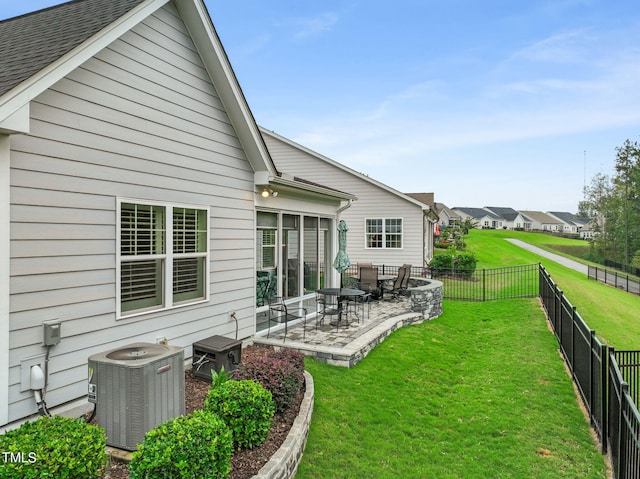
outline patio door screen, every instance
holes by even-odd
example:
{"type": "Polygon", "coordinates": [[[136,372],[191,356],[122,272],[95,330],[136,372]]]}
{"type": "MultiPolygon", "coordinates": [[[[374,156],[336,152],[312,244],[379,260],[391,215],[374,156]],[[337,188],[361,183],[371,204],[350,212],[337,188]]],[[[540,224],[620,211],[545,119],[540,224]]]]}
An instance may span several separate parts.
{"type": "Polygon", "coordinates": [[[283,262],[283,296],[288,299],[300,296],[300,274],[300,216],[283,214],[283,241],[282,248],[283,252],[282,256],[283,262]]]}
{"type": "Polygon", "coordinates": [[[329,236],[329,230],[330,220],[326,218],[322,218],[305,216],[304,221],[304,293],[310,293],[325,286],[325,272],[327,269],[327,259],[331,257],[327,249],[330,245],[329,236]]]}

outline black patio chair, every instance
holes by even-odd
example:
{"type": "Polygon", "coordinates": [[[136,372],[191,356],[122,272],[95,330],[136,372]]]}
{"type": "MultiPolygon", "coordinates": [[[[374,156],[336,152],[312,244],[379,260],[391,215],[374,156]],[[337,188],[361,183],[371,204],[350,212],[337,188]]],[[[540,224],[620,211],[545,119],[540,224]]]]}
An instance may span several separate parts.
{"type": "Polygon", "coordinates": [[[342,311],[342,304],[339,300],[338,296],[330,295],[324,295],[320,293],[316,293],[316,303],[317,307],[316,322],[316,331],[318,328],[318,323],[324,324],[324,318],[327,316],[332,317],[341,315],[342,311]]]}
{"type": "Polygon", "coordinates": [[[400,292],[402,293],[406,292],[411,274],[411,269],[412,265],[410,264],[405,264],[401,267],[405,269],[405,274],[402,282],[400,288],[400,292]]]}
{"type": "Polygon", "coordinates": [[[407,269],[401,266],[398,270],[398,274],[395,280],[391,289],[385,288],[383,284],[384,292],[391,294],[391,298],[389,299],[387,295],[387,300],[394,299],[398,299],[397,298],[399,294],[402,289],[402,284],[406,275],[407,275],[407,269]]]}
{"type": "Polygon", "coordinates": [[[364,267],[360,269],[359,281],[358,284],[359,285],[358,289],[360,289],[364,291],[372,297],[379,298],[381,292],[379,288],[378,273],[377,268],[371,267],[364,267]]]}
{"type": "Polygon", "coordinates": [[[286,304],[283,298],[278,297],[269,302],[268,323],[268,330],[267,339],[270,335],[271,322],[284,323],[284,335],[283,342],[286,341],[286,337],[288,332],[288,322],[294,320],[299,319],[303,319],[303,339],[306,339],[306,328],[307,308],[301,306],[289,305],[286,304]]]}
{"type": "Polygon", "coordinates": [[[371,299],[372,297],[372,290],[369,283],[357,283],[356,288],[365,292],[364,294],[347,298],[347,315],[354,314],[359,324],[361,316],[363,320],[370,318],[371,299]],[[365,310],[367,313],[365,316],[365,310]]]}

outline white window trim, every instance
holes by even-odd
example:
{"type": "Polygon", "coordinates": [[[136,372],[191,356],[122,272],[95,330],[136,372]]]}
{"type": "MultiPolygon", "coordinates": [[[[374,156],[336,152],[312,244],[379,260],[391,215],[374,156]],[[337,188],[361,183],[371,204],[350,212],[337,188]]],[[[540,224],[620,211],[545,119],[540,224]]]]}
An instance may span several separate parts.
{"type": "Polygon", "coordinates": [[[387,250],[396,251],[404,249],[405,223],[404,217],[366,217],[364,220],[364,248],[367,250],[387,250]],[[367,220],[383,220],[383,229],[382,233],[383,237],[382,247],[369,247],[367,239],[368,238],[367,227],[367,220]],[[387,233],[386,229],[387,221],[389,220],[401,220],[402,224],[402,231],[400,234],[401,238],[400,239],[401,244],[399,248],[386,247],[386,234],[396,234],[394,233],[387,233]]]}
{"type": "Polygon", "coordinates": [[[116,319],[125,319],[139,316],[207,302],[210,300],[210,240],[211,224],[210,207],[202,205],[156,201],[137,198],[117,198],[116,213],[116,319]],[[121,203],[129,203],[164,207],[166,212],[165,225],[165,254],[155,255],[146,255],[145,259],[161,258],[165,259],[163,290],[163,305],[123,313],[121,309],[121,266],[122,262],[121,247],[121,203]],[[173,215],[169,213],[175,208],[188,208],[206,211],[207,224],[206,241],[207,248],[206,252],[190,254],[173,253],[173,215]],[[204,297],[190,301],[184,301],[173,304],[173,259],[183,257],[193,257],[195,256],[205,257],[204,290],[204,297]]]}

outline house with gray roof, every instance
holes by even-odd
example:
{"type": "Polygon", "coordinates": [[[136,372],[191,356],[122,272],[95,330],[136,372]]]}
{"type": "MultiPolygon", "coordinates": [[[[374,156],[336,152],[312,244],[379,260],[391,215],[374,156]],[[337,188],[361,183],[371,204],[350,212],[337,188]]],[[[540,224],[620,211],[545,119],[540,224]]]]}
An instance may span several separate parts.
{"type": "Polygon", "coordinates": [[[485,206],[484,209],[492,212],[504,219],[503,226],[507,229],[513,229],[530,230],[532,227],[532,220],[522,213],[515,210],[509,207],[495,207],[485,206]]]}
{"type": "Polygon", "coordinates": [[[451,227],[459,226],[461,219],[460,215],[442,203],[434,202],[434,208],[439,218],[441,225],[451,227]]]}
{"type": "Polygon", "coordinates": [[[454,207],[453,211],[459,215],[462,221],[469,219],[477,223],[477,227],[483,229],[502,229],[505,221],[502,217],[484,208],[466,207],[454,207]]]}
{"type": "Polygon", "coordinates": [[[541,211],[522,210],[521,213],[531,219],[531,229],[538,231],[544,231],[557,232],[562,231],[563,227],[563,222],[541,211]]]}
{"type": "Polygon", "coordinates": [[[588,224],[589,220],[584,218],[581,218],[571,213],[567,212],[547,212],[548,215],[554,218],[562,223],[562,232],[572,234],[578,234],[583,227],[588,224]]]}
{"type": "MultiPolygon", "coordinates": [[[[47,362],[46,402],[55,413],[63,405],[87,406],[87,360],[90,355],[136,342],[164,341],[184,349],[185,358],[191,358],[193,343],[214,335],[243,339],[256,334],[258,267],[269,270],[277,293],[291,302],[313,301],[306,293],[308,284],[320,284],[319,267],[306,275],[308,257],[330,264],[337,247],[336,227],[341,211],[358,196],[276,169],[202,0],[77,0],[0,22],[0,265],[0,427],[33,417],[38,411],[29,377],[31,368],[47,362]],[[43,347],[43,321],[59,321],[60,343],[43,347]]],[[[329,268],[324,285],[334,286],[339,276],[329,268]]]]}

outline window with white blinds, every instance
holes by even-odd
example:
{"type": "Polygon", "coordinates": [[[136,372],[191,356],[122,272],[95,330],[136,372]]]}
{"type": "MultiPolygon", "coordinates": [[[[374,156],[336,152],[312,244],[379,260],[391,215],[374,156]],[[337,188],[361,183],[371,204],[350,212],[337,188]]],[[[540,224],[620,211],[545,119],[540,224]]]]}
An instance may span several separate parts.
{"type": "Polygon", "coordinates": [[[182,207],[159,204],[145,204],[122,201],[120,205],[119,218],[119,271],[119,293],[120,315],[127,315],[167,308],[206,299],[207,295],[208,235],[208,212],[207,208],[182,207]]]}

